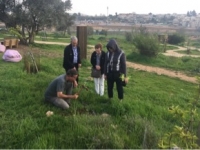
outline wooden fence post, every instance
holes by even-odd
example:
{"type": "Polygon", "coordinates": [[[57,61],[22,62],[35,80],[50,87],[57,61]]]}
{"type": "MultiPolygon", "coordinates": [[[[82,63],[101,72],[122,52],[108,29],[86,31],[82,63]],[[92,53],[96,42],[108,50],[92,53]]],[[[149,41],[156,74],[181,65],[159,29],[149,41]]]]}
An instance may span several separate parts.
{"type": "Polygon", "coordinates": [[[84,59],[88,58],[87,57],[87,26],[77,26],[77,32],[78,44],[80,48],[81,52],[80,50],[80,54],[81,60],[84,59]]]}

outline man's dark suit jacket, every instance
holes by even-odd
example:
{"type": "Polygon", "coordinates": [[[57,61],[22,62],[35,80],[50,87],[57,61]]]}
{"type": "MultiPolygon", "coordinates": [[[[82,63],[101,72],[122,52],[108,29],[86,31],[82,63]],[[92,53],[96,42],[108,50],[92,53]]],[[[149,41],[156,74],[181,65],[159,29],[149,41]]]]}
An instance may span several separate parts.
{"type": "Polygon", "coordinates": [[[66,71],[66,72],[71,69],[75,67],[78,71],[78,64],[81,64],[80,53],[80,48],[81,47],[77,46],[77,50],[78,56],[77,64],[75,64],[73,63],[74,55],[72,47],[72,44],[71,44],[67,46],[66,46],[64,50],[63,66],[63,67],[66,71]]]}

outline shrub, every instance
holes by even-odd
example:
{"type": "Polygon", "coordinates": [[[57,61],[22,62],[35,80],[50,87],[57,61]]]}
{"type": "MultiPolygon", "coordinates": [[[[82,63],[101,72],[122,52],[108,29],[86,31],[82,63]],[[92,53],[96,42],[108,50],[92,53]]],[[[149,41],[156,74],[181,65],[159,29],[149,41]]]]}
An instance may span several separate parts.
{"type": "Polygon", "coordinates": [[[143,55],[151,57],[157,56],[158,53],[160,49],[158,39],[155,37],[151,35],[147,35],[139,34],[140,35],[136,35],[134,38],[134,44],[139,51],[140,54],[143,55]]]}
{"type": "Polygon", "coordinates": [[[125,37],[126,41],[131,42],[133,39],[132,34],[130,32],[126,32],[125,35],[125,37]]]}
{"type": "Polygon", "coordinates": [[[105,37],[99,37],[98,40],[102,42],[103,41],[107,41],[107,38],[105,37]]]}
{"type": "Polygon", "coordinates": [[[173,35],[169,35],[168,38],[168,43],[171,44],[175,44],[176,45],[180,43],[184,43],[185,39],[186,38],[182,35],[178,34],[171,34],[173,35]]]}
{"type": "Polygon", "coordinates": [[[87,28],[87,35],[93,35],[94,31],[93,27],[89,26],[87,28]]]}
{"type": "Polygon", "coordinates": [[[102,29],[99,34],[102,35],[108,36],[106,35],[108,35],[108,31],[106,30],[104,30],[102,29]]]}

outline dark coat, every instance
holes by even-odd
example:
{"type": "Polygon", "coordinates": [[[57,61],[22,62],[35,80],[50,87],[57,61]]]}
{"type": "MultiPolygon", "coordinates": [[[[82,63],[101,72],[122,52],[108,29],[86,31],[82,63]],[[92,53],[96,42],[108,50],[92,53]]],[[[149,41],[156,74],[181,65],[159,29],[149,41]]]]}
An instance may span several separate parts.
{"type": "Polygon", "coordinates": [[[111,53],[109,52],[109,48],[112,48],[114,50],[113,54],[114,52],[113,63],[113,71],[114,71],[118,70],[115,68],[117,68],[116,66],[118,62],[118,58],[122,52],[122,54],[120,58],[119,71],[120,73],[125,75],[126,78],[126,57],[124,53],[118,46],[115,40],[113,39],[111,39],[108,43],[106,47],[107,47],[108,51],[106,54],[104,72],[106,76],[108,72],[109,74],[110,69],[109,71],[109,65],[111,58],[111,53]]]}
{"type": "Polygon", "coordinates": [[[71,44],[67,46],[66,46],[64,50],[63,66],[63,69],[64,67],[66,71],[67,70],[74,68],[75,66],[78,71],[78,64],[81,64],[80,53],[80,48],[81,47],[77,46],[78,59],[78,63],[76,64],[73,63],[74,53],[73,54],[72,44],[71,44]]]}
{"type": "MultiPolygon", "coordinates": [[[[106,53],[103,51],[101,51],[100,61],[101,73],[102,74],[104,74],[104,66],[106,53]]],[[[90,61],[92,65],[93,68],[96,68],[96,51],[94,51],[91,56],[91,60],[90,61]]]]}

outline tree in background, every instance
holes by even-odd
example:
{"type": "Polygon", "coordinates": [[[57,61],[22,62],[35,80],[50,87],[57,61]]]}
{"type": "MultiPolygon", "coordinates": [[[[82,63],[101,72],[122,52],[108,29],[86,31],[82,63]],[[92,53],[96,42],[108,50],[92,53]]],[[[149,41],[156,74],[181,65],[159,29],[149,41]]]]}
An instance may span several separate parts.
{"type": "Polygon", "coordinates": [[[93,35],[94,31],[93,27],[92,26],[88,26],[87,29],[87,34],[88,36],[93,35]]]}
{"type": "Polygon", "coordinates": [[[102,29],[99,34],[104,35],[105,35],[105,38],[108,34],[108,31],[104,29],[102,29]]]}
{"type": "Polygon", "coordinates": [[[21,34],[20,41],[25,44],[26,43],[32,43],[34,42],[34,38],[37,33],[45,28],[53,27],[57,27],[61,30],[66,30],[68,26],[72,25],[73,24],[73,20],[66,11],[70,10],[72,5],[71,4],[71,0],[68,0],[64,2],[61,0],[20,0],[22,1],[16,0],[1,0],[0,3],[0,21],[4,22],[5,23],[7,28],[13,27],[14,28],[21,34]]]}
{"type": "Polygon", "coordinates": [[[148,34],[138,34],[134,36],[133,41],[135,46],[138,50],[141,55],[144,55],[149,57],[153,57],[157,56],[158,52],[159,54],[160,49],[159,42],[158,43],[158,38],[156,36],[148,34]]]}
{"type": "Polygon", "coordinates": [[[125,32],[125,37],[126,41],[131,42],[133,41],[133,33],[129,32],[125,32]]]}
{"type": "Polygon", "coordinates": [[[60,22],[56,27],[57,30],[59,31],[63,31],[63,35],[65,36],[66,32],[69,34],[69,29],[70,31],[69,27],[73,25],[75,18],[75,16],[70,16],[70,15],[66,13],[64,14],[60,17],[60,22]]]}
{"type": "Polygon", "coordinates": [[[178,34],[180,33],[174,33],[176,34],[169,35],[168,38],[168,42],[169,44],[173,44],[178,45],[176,44],[184,43],[185,42],[185,38],[184,35],[178,34]]]}
{"type": "Polygon", "coordinates": [[[149,33],[146,27],[141,25],[138,29],[137,29],[133,27],[132,32],[127,32],[125,33],[125,37],[126,41],[131,42],[133,43],[135,48],[137,49],[140,54],[140,55],[144,55],[150,57],[156,57],[160,51],[161,50],[159,45],[160,45],[159,41],[157,36],[149,33]]]}

